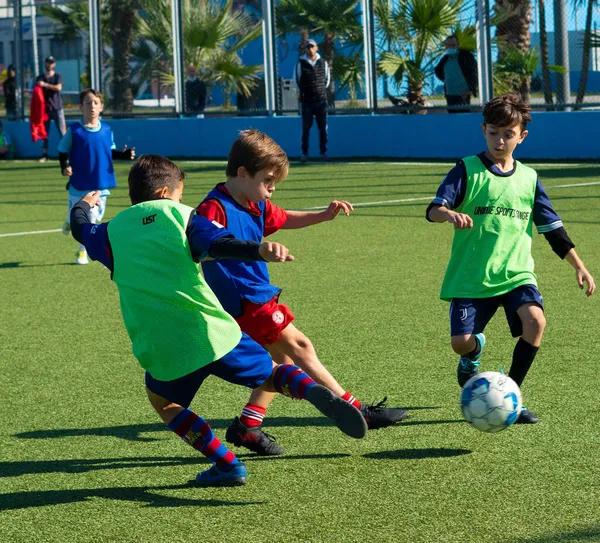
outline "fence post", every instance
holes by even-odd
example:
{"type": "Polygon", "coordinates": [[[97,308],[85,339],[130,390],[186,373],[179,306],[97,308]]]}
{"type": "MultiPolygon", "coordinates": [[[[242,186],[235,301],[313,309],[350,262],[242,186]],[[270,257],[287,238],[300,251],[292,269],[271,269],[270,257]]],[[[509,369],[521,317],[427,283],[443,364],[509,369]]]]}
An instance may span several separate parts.
{"type": "Polygon", "coordinates": [[[477,18],[476,26],[477,40],[478,78],[479,88],[479,93],[482,105],[493,98],[493,84],[491,54],[490,21],[489,9],[489,4],[488,0],[477,0],[476,4],[477,18]]]}
{"type": "Polygon", "coordinates": [[[102,51],[101,41],[100,14],[99,0],[88,0],[89,18],[89,29],[90,77],[90,87],[102,93],[101,53],[102,51]]]}
{"type": "Polygon", "coordinates": [[[362,0],[363,16],[364,61],[365,65],[365,90],[367,107],[372,113],[377,107],[377,81],[375,51],[374,24],[373,0],[362,0]]]}
{"type": "Polygon", "coordinates": [[[266,107],[268,115],[271,116],[276,113],[277,105],[276,82],[276,70],[274,54],[275,46],[274,19],[274,13],[272,0],[262,0],[262,18],[263,40],[264,69],[265,79],[265,91],[266,107]]]}
{"type": "Polygon", "coordinates": [[[173,51],[174,90],[175,106],[175,112],[180,116],[184,111],[184,86],[183,75],[184,71],[183,66],[184,61],[183,54],[182,10],[181,0],[172,0],[172,29],[173,51]]]}
{"type": "Polygon", "coordinates": [[[570,84],[569,51],[566,6],[566,0],[554,0],[554,26],[555,48],[555,64],[565,67],[565,73],[557,73],[557,102],[560,104],[566,104],[570,103],[570,84]]]}

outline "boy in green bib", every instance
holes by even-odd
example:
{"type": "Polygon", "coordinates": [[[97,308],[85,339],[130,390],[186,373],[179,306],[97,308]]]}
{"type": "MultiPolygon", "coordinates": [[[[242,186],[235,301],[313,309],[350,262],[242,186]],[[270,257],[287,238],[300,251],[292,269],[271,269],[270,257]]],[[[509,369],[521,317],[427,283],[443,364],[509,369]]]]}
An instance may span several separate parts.
{"type": "Polygon", "coordinates": [[[142,156],[129,173],[129,190],[132,206],[121,212],[109,223],[95,224],[90,222],[90,209],[98,203],[100,191],[89,193],[72,208],[70,220],[73,237],[85,246],[89,256],[107,266],[118,289],[123,320],[132,343],[133,354],[146,371],[145,380],[149,400],[163,421],[187,443],[214,463],[211,468],[196,475],[197,484],[205,486],[230,486],[244,484],[246,480],[246,467],[215,435],[207,422],[188,408],[202,383],[211,374],[232,383],[307,400],[326,416],[330,417],[343,432],[352,437],[363,438],[368,426],[359,410],[310,378],[298,367],[288,364],[276,365],[266,350],[241,331],[235,320],[225,311],[199,271],[198,263],[206,258],[259,260],[281,262],[294,260],[285,246],[272,242],[260,243],[236,239],[224,228],[196,214],[195,209],[181,204],[184,175],[182,170],[166,158],[156,155],[142,156]]]}
{"type": "MultiPolygon", "coordinates": [[[[594,279],[577,254],[560,218],[554,210],[536,172],[513,158],[514,149],[527,137],[526,125],[531,119],[529,106],[522,101],[519,95],[509,94],[492,99],[484,108],[482,127],[488,149],[478,155],[462,159],[445,177],[426,213],[428,222],[453,223],[455,230],[450,259],[441,289],[441,298],[450,302],[451,345],[454,351],[460,355],[457,376],[460,387],[478,371],[485,342],[484,328],[502,304],[513,337],[520,337],[514,350],[509,376],[521,387],[539,349],[545,325],[543,299],[538,289],[531,250],[533,224],[544,235],[556,254],[570,263],[576,271],[576,279],[580,289],[586,284],[586,295],[591,296],[595,289],[594,279]]],[[[524,407],[516,423],[537,423],[539,418],[531,411],[524,407]]]]}

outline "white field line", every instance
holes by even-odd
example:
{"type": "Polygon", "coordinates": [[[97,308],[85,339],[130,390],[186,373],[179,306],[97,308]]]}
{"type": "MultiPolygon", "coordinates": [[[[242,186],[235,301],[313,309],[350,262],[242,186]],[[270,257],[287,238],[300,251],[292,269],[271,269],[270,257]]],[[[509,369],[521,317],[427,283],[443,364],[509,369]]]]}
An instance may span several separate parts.
{"type": "MultiPolygon", "coordinates": [[[[388,200],[367,202],[363,202],[352,204],[354,208],[387,204],[392,204],[410,202],[432,200],[434,196],[433,196],[388,200]]],[[[62,229],[54,229],[50,230],[45,230],[22,232],[0,234],[0,238],[50,233],[62,232],[62,229]]],[[[596,182],[570,184],[554,185],[544,187],[548,190],[559,188],[567,188],[600,185],[600,181],[596,182]]],[[[303,208],[297,209],[301,211],[304,210],[308,211],[327,209],[328,206],[317,206],[313,207],[303,208]]]]}

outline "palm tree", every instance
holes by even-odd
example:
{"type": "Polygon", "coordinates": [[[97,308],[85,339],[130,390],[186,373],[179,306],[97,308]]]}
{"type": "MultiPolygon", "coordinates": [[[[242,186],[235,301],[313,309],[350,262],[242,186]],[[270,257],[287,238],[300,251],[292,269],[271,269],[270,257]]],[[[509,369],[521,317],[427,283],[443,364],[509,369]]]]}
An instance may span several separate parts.
{"type": "MultiPolygon", "coordinates": [[[[358,52],[362,49],[363,33],[359,18],[360,12],[356,11],[361,0],[281,0],[276,7],[276,24],[278,33],[283,35],[300,33],[304,41],[311,35],[322,35],[323,39],[319,46],[321,56],[327,61],[333,74],[329,89],[330,99],[334,94],[334,79],[344,73],[335,67],[336,46],[349,46],[353,50],[349,53],[349,57],[358,58],[358,52]]],[[[344,66],[350,66],[346,61],[342,61],[344,66]]],[[[357,79],[353,75],[348,81],[357,79]]]]}
{"type": "Polygon", "coordinates": [[[539,27],[541,59],[542,81],[542,85],[544,96],[545,104],[553,104],[553,97],[550,77],[549,54],[549,50],[546,26],[546,19],[545,0],[538,0],[538,7],[539,27]]]}
{"type": "MultiPolygon", "coordinates": [[[[101,31],[103,44],[112,43],[112,93],[113,99],[112,110],[122,114],[131,114],[133,105],[133,98],[131,86],[130,52],[136,25],[138,0],[109,0],[102,5],[101,14],[101,31]]],[[[57,37],[65,41],[70,41],[78,36],[85,36],[89,31],[89,12],[87,2],[76,2],[61,6],[40,6],[40,12],[61,25],[57,37]]],[[[109,56],[105,49],[104,56],[109,56]]],[[[87,82],[89,85],[89,74],[87,82]]],[[[89,62],[87,72],[89,72],[89,62]]]]}
{"type": "MultiPolygon", "coordinates": [[[[224,6],[217,0],[183,0],[183,26],[184,62],[200,67],[201,77],[208,86],[221,85],[226,91],[224,108],[229,109],[231,104],[231,95],[236,92],[248,97],[257,85],[262,65],[244,66],[239,53],[247,45],[262,35],[261,23],[254,20],[244,11],[234,9],[234,0],[227,0],[224,6]]],[[[140,21],[138,38],[133,47],[133,54],[142,61],[139,71],[138,79],[147,80],[157,70],[161,72],[161,80],[167,84],[173,84],[174,78],[167,67],[172,57],[171,22],[171,0],[153,0],[145,2],[145,15],[140,21]]]]}
{"type": "MultiPolygon", "coordinates": [[[[498,47],[498,63],[502,65],[505,56],[509,56],[508,62],[511,64],[515,62],[519,54],[523,55],[520,64],[521,70],[528,66],[531,38],[530,27],[532,20],[532,7],[531,0],[495,0],[494,10],[497,16],[496,22],[496,39],[498,47]]],[[[518,79],[518,86],[515,90],[520,93],[524,100],[529,101],[531,77],[527,75],[518,79]]]]}
{"type": "MultiPolygon", "coordinates": [[[[580,104],[584,101],[588,76],[589,70],[590,50],[592,47],[593,36],[592,27],[592,23],[594,7],[598,4],[598,0],[587,0],[587,8],[585,26],[583,45],[582,63],[580,80],[576,100],[576,104],[580,104]]],[[[574,0],[575,8],[583,4],[585,0],[574,0]]]]}
{"type": "Polygon", "coordinates": [[[392,5],[386,0],[376,0],[374,6],[376,21],[376,31],[377,49],[383,51],[379,59],[378,65],[380,72],[391,77],[397,85],[402,85],[406,77],[408,91],[407,96],[408,105],[419,111],[424,104],[423,89],[425,79],[432,74],[438,56],[437,52],[444,39],[458,23],[464,4],[464,0],[399,0],[392,5]]]}

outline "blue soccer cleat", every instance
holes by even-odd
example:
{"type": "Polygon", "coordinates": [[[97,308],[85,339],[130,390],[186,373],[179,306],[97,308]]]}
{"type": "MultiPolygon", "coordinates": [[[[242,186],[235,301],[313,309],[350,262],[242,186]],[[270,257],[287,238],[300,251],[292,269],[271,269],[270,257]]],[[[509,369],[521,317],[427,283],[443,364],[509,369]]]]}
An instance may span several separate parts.
{"type": "Polygon", "coordinates": [[[475,335],[480,345],[480,352],[472,359],[465,355],[460,357],[457,369],[457,378],[460,387],[463,387],[468,380],[479,372],[480,362],[479,363],[485,344],[485,336],[482,332],[475,335]]]}
{"type": "Polygon", "coordinates": [[[226,471],[214,465],[209,469],[197,474],[196,479],[196,484],[200,486],[212,487],[231,486],[238,486],[246,484],[247,474],[245,463],[239,462],[226,471]]]}

